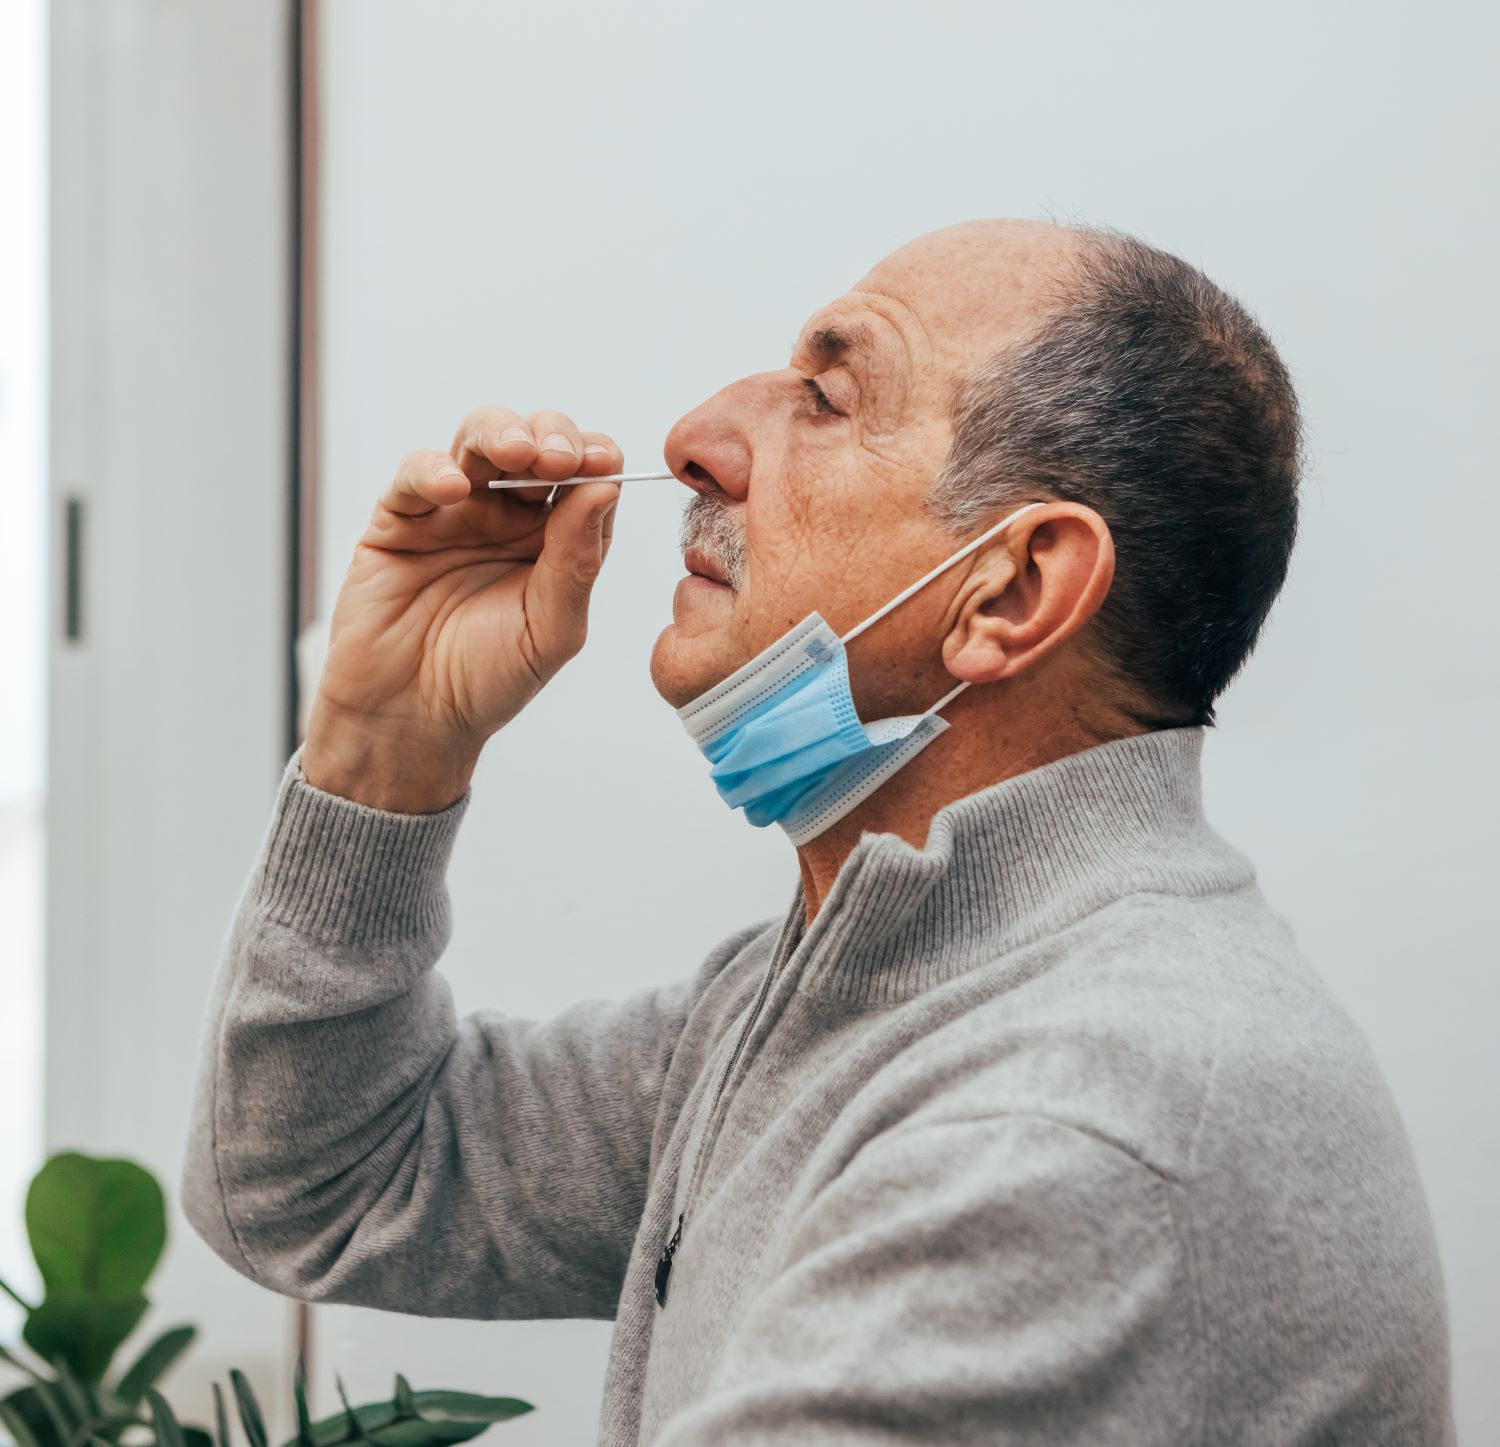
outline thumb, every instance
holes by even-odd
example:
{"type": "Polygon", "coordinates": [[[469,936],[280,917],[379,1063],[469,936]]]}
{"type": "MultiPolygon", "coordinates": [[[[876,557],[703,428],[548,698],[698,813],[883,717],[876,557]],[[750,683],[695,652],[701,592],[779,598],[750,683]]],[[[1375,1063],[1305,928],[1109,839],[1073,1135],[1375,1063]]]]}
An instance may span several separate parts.
{"type": "Polygon", "coordinates": [[[539,650],[554,670],[580,649],[586,636],[588,602],[607,547],[606,531],[620,490],[615,484],[582,484],[566,489],[566,496],[552,508],[545,527],[542,549],[532,569],[526,592],[527,625],[539,650]]]}

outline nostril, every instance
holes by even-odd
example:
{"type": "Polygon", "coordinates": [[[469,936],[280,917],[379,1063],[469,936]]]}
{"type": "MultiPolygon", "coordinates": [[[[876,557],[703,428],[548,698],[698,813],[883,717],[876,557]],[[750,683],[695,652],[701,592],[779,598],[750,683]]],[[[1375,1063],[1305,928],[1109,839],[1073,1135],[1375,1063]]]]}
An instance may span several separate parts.
{"type": "Polygon", "coordinates": [[[695,461],[688,461],[683,469],[687,476],[697,482],[702,482],[714,487],[718,486],[716,479],[703,467],[695,461]]]}

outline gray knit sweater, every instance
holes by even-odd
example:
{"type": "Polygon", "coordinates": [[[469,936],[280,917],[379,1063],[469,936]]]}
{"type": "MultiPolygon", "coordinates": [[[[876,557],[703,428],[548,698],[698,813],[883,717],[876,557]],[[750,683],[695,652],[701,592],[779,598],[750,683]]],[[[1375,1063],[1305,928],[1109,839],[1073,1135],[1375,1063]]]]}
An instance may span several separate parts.
{"type": "Polygon", "coordinates": [[[1445,1302],[1429,1217],[1402,1125],[1364,1039],[1318,980],[1258,890],[1249,863],[1204,822],[1199,793],[1200,729],[1176,729],[1098,746],[964,798],[939,812],[923,851],[889,835],[864,835],[810,928],[799,895],[783,919],[733,934],[690,976],[616,1001],[588,1000],[544,1021],[485,1011],[458,1020],[436,964],[450,932],[445,867],[468,797],[434,816],[385,814],[313,789],[289,761],[266,840],[241,901],[212,997],[181,1200],[193,1225],[236,1270],[287,1296],[458,1318],[612,1317],[615,1323],[599,1436],[610,1447],[747,1447],[751,1444],[1432,1444],[1452,1442],[1445,1302]]]}

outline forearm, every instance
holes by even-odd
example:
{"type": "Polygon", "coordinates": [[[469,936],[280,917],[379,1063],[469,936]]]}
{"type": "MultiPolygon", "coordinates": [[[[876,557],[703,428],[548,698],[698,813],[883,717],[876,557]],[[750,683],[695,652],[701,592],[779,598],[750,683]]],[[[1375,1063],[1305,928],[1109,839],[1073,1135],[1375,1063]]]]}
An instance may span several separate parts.
{"type": "Polygon", "coordinates": [[[333,1264],[320,1258],[319,1238],[349,1228],[391,1176],[423,1124],[423,1102],[456,1028],[442,982],[429,974],[448,937],[448,901],[442,874],[466,801],[435,817],[403,819],[331,799],[306,786],[294,757],[283,778],[268,833],[230,930],[206,1025],[183,1187],[185,1208],[197,1229],[238,1269],[280,1290],[305,1296],[332,1289],[333,1264]]]}
{"type": "Polygon", "coordinates": [[[383,813],[323,794],[300,779],[294,759],[282,784],[270,832],[232,927],[207,1026],[183,1187],[183,1203],[196,1229],[237,1269],[286,1295],[453,1316],[607,1315],[639,1213],[658,1089],[680,1025],[681,1001],[668,989],[622,1004],[588,1003],[541,1023],[494,1014],[455,1019],[447,984],[432,969],[450,934],[444,870],[466,800],[425,818],[383,813]]]}

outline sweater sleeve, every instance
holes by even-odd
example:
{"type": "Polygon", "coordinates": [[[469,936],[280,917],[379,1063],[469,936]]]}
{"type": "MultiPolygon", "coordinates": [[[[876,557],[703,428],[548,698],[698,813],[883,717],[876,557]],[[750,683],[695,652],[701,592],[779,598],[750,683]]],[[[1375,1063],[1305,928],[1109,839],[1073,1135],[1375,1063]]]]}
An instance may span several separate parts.
{"type": "Polygon", "coordinates": [[[648,1185],[651,1137],[662,1085],[688,1009],[692,980],[640,992],[620,1002],[587,1000],[544,1022],[487,1012],[456,1019],[448,984],[433,968],[450,935],[445,868],[469,795],[436,815],[403,815],[372,809],[315,789],[300,775],[300,749],[286,766],[269,830],[233,920],[209,1005],[180,1197],[192,1226],[239,1272],[287,1296],[435,1316],[490,1318],[613,1316],[648,1185]]]}
{"type": "Polygon", "coordinates": [[[779,1270],[757,1293],[721,1359],[706,1395],[669,1423],[653,1447],[816,1447],[820,1444],[1013,1444],[1178,1443],[1197,1440],[1202,1394],[1190,1281],[1175,1237],[1168,1182],[1121,1149],[1090,1133],[1044,1118],[1000,1115],[895,1127],[862,1148],[806,1210],[779,1270]]]}

